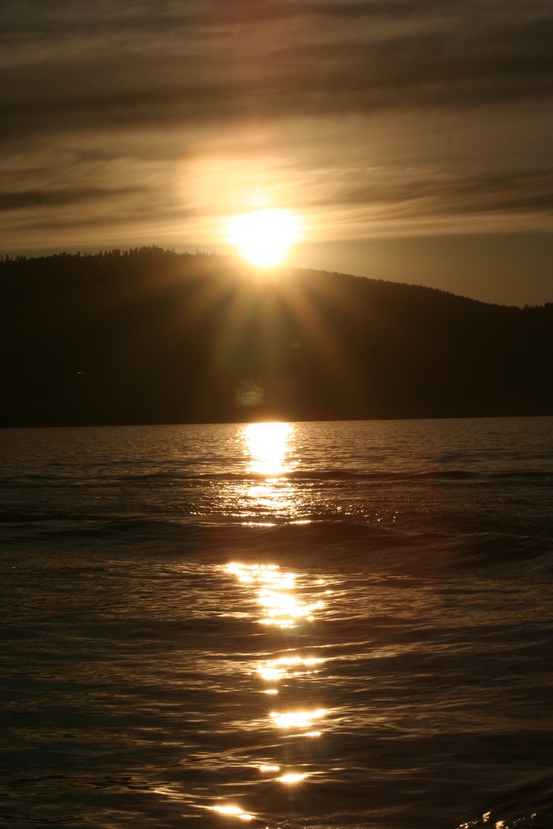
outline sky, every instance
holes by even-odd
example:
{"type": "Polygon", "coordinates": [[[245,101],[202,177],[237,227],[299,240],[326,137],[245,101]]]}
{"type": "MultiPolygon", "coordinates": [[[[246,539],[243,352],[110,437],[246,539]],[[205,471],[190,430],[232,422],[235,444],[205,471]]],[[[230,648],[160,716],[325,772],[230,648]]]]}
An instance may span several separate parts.
{"type": "Polygon", "coordinates": [[[525,305],[553,301],[553,6],[548,0],[164,0],[0,0],[0,255],[158,245],[178,250],[231,251],[224,230],[228,217],[263,208],[286,209],[301,217],[302,239],[290,250],[289,264],[427,285],[490,302],[525,305]]]}

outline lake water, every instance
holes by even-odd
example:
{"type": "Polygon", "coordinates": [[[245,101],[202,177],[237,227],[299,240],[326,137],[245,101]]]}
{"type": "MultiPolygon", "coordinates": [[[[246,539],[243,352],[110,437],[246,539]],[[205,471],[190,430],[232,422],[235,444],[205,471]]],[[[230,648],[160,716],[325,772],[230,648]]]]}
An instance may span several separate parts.
{"type": "Polygon", "coordinates": [[[553,827],[553,418],[145,427],[0,431],[0,824],[13,826],[174,827],[349,828],[392,829],[553,827]]]}

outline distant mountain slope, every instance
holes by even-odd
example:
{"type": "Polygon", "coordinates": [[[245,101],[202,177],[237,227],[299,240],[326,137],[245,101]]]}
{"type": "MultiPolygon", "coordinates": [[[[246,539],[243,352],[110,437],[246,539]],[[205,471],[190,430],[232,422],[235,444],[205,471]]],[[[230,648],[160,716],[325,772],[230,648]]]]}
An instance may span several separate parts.
{"type": "Polygon", "coordinates": [[[0,426],[235,421],[267,417],[294,419],[385,418],[553,414],[553,305],[524,309],[490,305],[431,289],[324,272],[283,268],[262,277],[235,257],[177,254],[154,248],[89,256],[59,256],[0,262],[0,426]]]}

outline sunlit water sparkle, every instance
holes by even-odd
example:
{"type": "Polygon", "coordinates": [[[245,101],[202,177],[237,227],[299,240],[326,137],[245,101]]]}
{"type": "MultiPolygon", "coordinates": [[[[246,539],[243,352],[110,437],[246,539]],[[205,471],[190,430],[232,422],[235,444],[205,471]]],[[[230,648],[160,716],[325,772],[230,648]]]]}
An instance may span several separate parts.
{"type": "Polygon", "coordinates": [[[552,716],[553,664],[553,418],[529,420],[244,425],[0,431],[0,556],[1,637],[0,823],[13,825],[176,826],[229,827],[243,823],[273,829],[364,827],[387,829],[553,826],[552,716]]]}

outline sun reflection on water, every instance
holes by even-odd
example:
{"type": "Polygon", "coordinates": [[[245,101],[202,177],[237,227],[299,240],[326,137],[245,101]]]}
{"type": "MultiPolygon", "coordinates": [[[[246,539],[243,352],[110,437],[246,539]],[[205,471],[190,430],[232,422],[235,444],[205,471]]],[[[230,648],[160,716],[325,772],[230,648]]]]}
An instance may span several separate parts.
{"type": "Polygon", "coordinates": [[[241,583],[256,586],[256,595],[257,603],[262,607],[262,616],[259,620],[260,624],[273,625],[282,628],[294,628],[299,620],[314,621],[315,613],[323,608],[324,604],[321,600],[313,601],[304,601],[297,596],[298,589],[296,585],[297,574],[290,572],[281,571],[277,565],[242,564],[233,562],[227,565],[227,571],[236,576],[241,583]]]}
{"type": "Polygon", "coordinates": [[[271,476],[279,476],[285,474],[295,465],[291,460],[292,449],[291,440],[294,429],[292,424],[285,422],[270,422],[266,423],[252,423],[244,427],[243,434],[245,447],[244,451],[249,459],[248,472],[271,476]]]}
{"type": "MultiPolygon", "coordinates": [[[[256,676],[264,686],[255,690],[274,698],[273,705],[278,705],[279,691],[275,686],[282,682],[282,709],[272,711],[267,707],[264,713],[265,723],[273,733],[280,732],[278,742],[271,738],[271,750],[281,743],[288,745],[285,752],[288,769],[272,762],[272,750],[257,768],[263,776],[263,784],[279,783],[287,787],[296,787],[317,771],[309,764],[294,762],[293,749],[297,741],[321,737],[321,722],[331,712],[316,706],[305,695],[306,687],[318,673],[325,659],[313,655],[314,646],[307,645],[304,651],[283,647],[281,642],[278,653],[258,653],[254,668],[249,662],[249,676],[256,676]],[[301,698],[295,698],[294,685],[299,677],[302,684],[301,698]]],[[[309,523],[299,507],[296,483],[290,473],[296,465],[294,439],[295,426],[287,423],[263,423],[244,426],[240,438],[246,459],[246,469],[251,478],[242,484],[240,491],[240,514],[244,522],[271,525],[283,518],[294,523],[309,523]]],[[[231,562],[225,567],[227,574],[234,576],[254,609],[254,618],[259,624],[282,630],[278,638],[291,636],[304,637],[314,621],[323,615],[328,593],[325,580],[269,564],[231,562]]],[[[261,819],[233,805],[215,807],[220,814],[246,821],[261,819]]],[[[262,636],[264,642],[273,641],[274,634],[262,636]]]]}
{"type": "Polygon", "coordinates": [[[312,727],[315,721],[325,716],[327,712],[325,709],[318,709],[311,711],[296,711],[281,713],[275,711],[271,712],[271,717],[276,726],[283,729],[288,729],[292,728],[303,729],[312,727]]]}
{"type": "Polygon", "coordinates": [[[308,773],[288,773],[278,778],[279,781],[288,784],[294,784],[300,782],[308,777],[308,773]]]}
{"type": "Polygon", "coordinates": [[[240,516],[246,524],[264,525],[273,526],[278,519],[285,519],[291,522],[311,522],[305,514],[307,506],[304,493],[300,498],[300,490],[291,475],[298,465],[298,448],[296,444],[296,425],[285,422],[265,422],[248,424],[239,428],[238,441],[245,460],[245,478],[233,489],[233,502],[240,510],[235,514],[240,516]]]}
{"type": "Polygon", "coordinates": [[[319,671],[315,667],[322,663],[324,659],[313,657],[303,658],[299,656],[288,656],[261,662],[258,666],[257,671],[265,681],[272,682],[293,676],[299,676],[305,674],[317,673],[319,671]]]}
{"type": "Polygon", "coordinates": [[[211,807],[213,811],[215,811],[223,815],[234,817],[236,817],[244,821],[249,821],[253,820],[253,815],[250,814],[243,811],[240,807],[232,805],[223,805],[211,807]]]}

